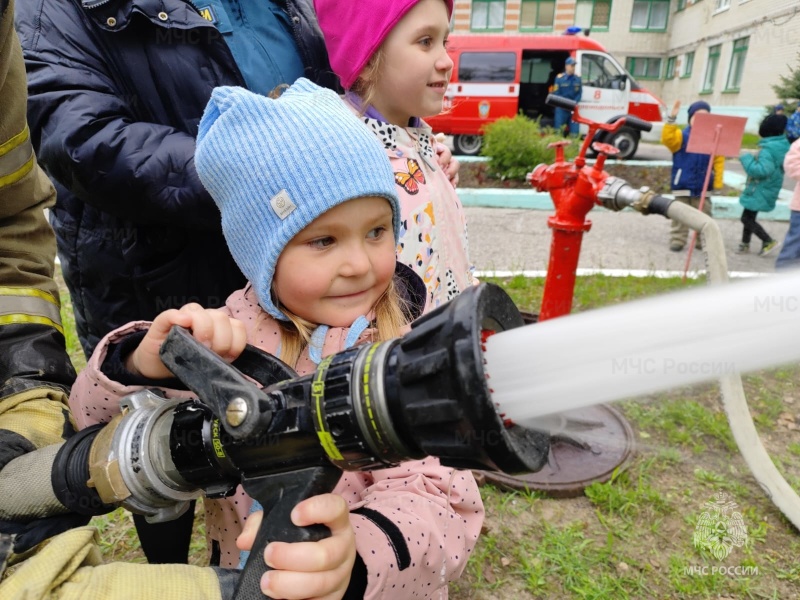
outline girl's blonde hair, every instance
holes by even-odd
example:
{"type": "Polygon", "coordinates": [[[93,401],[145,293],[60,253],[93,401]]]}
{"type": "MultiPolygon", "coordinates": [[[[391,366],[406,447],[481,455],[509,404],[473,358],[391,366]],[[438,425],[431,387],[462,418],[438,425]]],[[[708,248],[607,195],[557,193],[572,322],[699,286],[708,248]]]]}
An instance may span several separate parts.
{"type": "MultiPolygon", "coordinates": [[[[372,325],[376,331],[374,342],[390,340],[401,335],[401,329],[411,321],[410,308],[398,292],[393,278],[387,289],[374,305],[375,320],[372,325]]],[[[309,343],[312,334],[318,324],[312,323],[290,312],[286,307],[281,305],[273,291],[273,303],[285,314],[289,321],[280,321],[281,329],[281,349],[279,358],[288,365],[294,368],[300,356],[309,343]]]]}
{"type": "Polygon", "coordinates": [[[362,117],[371,104],[376,92],[376,82],[379,76],[383,66],[385,52],[383,46],[380,46],[376,52],[372,55],[367,64],[351,87],[351,90],[359,96],[362,102],[360,114],[362,117]]]}

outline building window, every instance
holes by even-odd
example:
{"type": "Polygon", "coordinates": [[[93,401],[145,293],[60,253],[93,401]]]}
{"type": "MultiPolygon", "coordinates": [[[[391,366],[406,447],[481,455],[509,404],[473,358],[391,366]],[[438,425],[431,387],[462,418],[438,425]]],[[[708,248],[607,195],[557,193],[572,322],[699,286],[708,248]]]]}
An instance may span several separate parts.
{"type": "Polygon", "coordinates": [[[674,77],[676,60],[676,56],[670,56],[667,60],[664,76],[665,79],[673,79],[674,77]]]}
{"type": "Polygon", "coordinates": [[[715,12],[716,12],[728,9],[730,6],[730,0],[715,0],[715,12]]]}
{"type": "Polygon", "coordinates": [[[713,88],[716,77],[716,73],[721,51],[721,45],[716,45],[709,48],[709,52],[707,65],[702,87],[701,92],[709,92],[713,91],[713,88]]]}
{"type": "Polygon", "coordinates": [[[520,26],[520,30],[552,30],[554,21],[555,9],[555,0],[523,0],[521,5],[520,26]]]}
{"type": "Polygon", "coordinates": [[[635,78],[646,79],[659,79],[661,75],[661,67],[662,59],[649,57],[627,57],[626,68],[635,78]]]}
{"type": "Polygon", "coordinates": [[[609,26],[611,9],[611,0],[577,0],[575,11],[575,25],[591,30],[607,30],[609,26]]]}
{"type": "Polygon", "coordinates": [[[666,31],[670,2],[669,0],[634,0],[633,9],[631,19],[631,30],[638,31],[666,31]]]}
{"type": "Polygon", "coordinates": [[[693,66],[695,55],[694,51],[688,52],[684,55],[684,59],[681,72],[681,78],[689,78],[692,74],[693,66]]]}
{"type": "Polygon", "coordinates": [[[685,9],[686,5],[686,0],[678,0],[677,5],[677,11],[680,11],[685,9]]]}
{"type": "Polygon", "coordinates": [[[504,29],[506,0],[473,0],[472,6],[471,25],[471,30],[500,30],[504,29]]]}
{"type": "Polygon", "coordinates": [[[738,91],[741,83],[748,46],[749,38],[736,39],[733,44],[733,49],[725,89],[729,91],[738,91]]]}

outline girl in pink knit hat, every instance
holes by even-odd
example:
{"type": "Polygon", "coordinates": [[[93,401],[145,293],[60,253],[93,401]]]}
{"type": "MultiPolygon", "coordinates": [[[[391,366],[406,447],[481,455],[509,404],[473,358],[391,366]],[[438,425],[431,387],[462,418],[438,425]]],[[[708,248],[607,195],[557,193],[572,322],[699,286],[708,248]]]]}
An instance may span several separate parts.
{"type": "Polygon", "coordinates": [[[444,95],[452,73],[453,63],[446,50],[453,0],[361,0],[355,3],[336,0],[315,0],[315,7],[333,68],[346,91],[344,99],[381,141],[391,161],[401,203],[401,234],[397,249],[398,260],[412,268],[424,280],[427,290],[427,310],[443,304],[475,282],[468,252],[466,221],[462,205],[447,175],[436,163],[435,142],[430,127],[420,118],[441,113],[444,95]]]}

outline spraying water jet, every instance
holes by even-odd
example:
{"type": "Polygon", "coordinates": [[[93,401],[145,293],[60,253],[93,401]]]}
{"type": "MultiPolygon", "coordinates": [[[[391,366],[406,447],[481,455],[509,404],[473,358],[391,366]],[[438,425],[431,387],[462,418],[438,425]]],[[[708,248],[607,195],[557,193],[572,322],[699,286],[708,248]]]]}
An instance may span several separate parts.
{"type": "MultiPolygon", "coordinates": [[[[557,380],[571,388],[569,392],[555,385],[504,394],[505,375],[500,371],[503,354],[499,347],[513,343],[507,336],[487,343],[487,367],[496,393],[505,404],[527,396],[526,409],[504,404],[510,414],[525,421],[556,409],[531,408],[531,398],[556,398],[560,409],[591,406],[604,401],[715,378],[720,382],[724,407],[733,436],[754,477],[784,515],[800,530],[800,499],[778,471],[761,443],[748,408],[740,373],[796,359],[796,354],[776,344],[776,339],[791,344],[784,334],[795,331],[798,298],[792,295],[797,283],[782,277],[766,288],[727,288],[709,301],[701,295],[694,301],[704,301],[704,319],[694,303],[678,311],[673,303],[648,305],[631,320],[616,320],[616,326],[631,328],[622,332],[610,326],[601,337],[589,341],[576,333],[585,327],[596,332],[605,326],[593,317],[556,328],[556,335],[546,340],[539,338],[535,344],[548,359],[559,357],[557,363],[531,377],[531,365],[526,364],[525,382],[533,382],[533,387],[557,380]],[[770,331],[750,330],[749,334],[768,347],[761,358],[746,336],[725,333],[736,316],[735,325],[768,324],[770,331]],[[774,318],[778,305],[783,318],[790,306],[795,306],[794,319],[774,318]],[[577,399],[571,384],[578,384],[589,397],[577,399]],[[643,339],[641,330],[661,325],[660,331],[650,330],[651,338],[643,339]],[[631,346],[610,348],[617,341],[631,346]],[[712,304],[717,301],[724,303],[724,311],[712,304]],[[580,375],[569,367],[580,364],[580,375]],[[568,344],[558,349],[556,339],[568,344]],[[769,315],[770,301],[775,310],[769,315]],[[679,321],[668,316],[681,315],[679,321]]],[[[606,157],[616,154],[616,148],[592,140],[626,124],[645,129],[650,125],[627,115],[605,125],[581,118],[575,102],[550,95],[547,103],[573,111],[573,120],[588,125],[589,131],[573,164],[564,160],[563,142],[556,142],[556,161],[551,165],[540,165],[527,177],[539,191],[550,191],[557,213],[547,221],[554,232],[540,318],[543,336],[553,331],[546,321],[570,313],[582,234],[592,227],[585,215],[597,204],[616,211],[629,207],[644,215],[658,214],[684,224],[700,238],[705,249],[708,281],[712,286],[729,282],[722,234],[713,219],[698,210],[645,188],[635,189],[628,182],[608,175],[602,168],[606,157]],[[599,156],[593,168],[586,166],[585,154],[591,144],[599,156]]],[[[520,345],[511,352],[518,358],[520,345]]],[[[618,313],[610,312],[612,324],[618,313]]],[[[628,312],[631,304],[619,309],[628,312]]]]}

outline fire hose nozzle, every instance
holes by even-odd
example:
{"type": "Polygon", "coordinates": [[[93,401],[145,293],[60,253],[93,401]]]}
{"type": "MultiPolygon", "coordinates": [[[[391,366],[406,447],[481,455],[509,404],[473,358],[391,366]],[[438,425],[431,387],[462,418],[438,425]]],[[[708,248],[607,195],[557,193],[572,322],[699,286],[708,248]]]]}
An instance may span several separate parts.
{"type": "Polygon", "coordinates": [[[598,194],[598,199],[605,208],[614,211],[619,211],[629,206],[644,215],[656,214],[666,215],[667,209],[673,200],[657,194],[648,187],[634,188],[626,181],[620,178],[611,176],[607,178],[602,188],[598,194]]]}
{"type": "Polygon", "coordinates": [[[540,470],[548,458],[549,434],[514,424],[498,413],[484,366],[483,348],[486,337],[524,324],[514,302],[497,286],[485,283],[473,287],[413,323],[411,331],[401,338],[352,348],[323,359],[315,372],[301,377],[274,356],[248,352],[230,366],[180,328],[173,328],[160,352],[165,363],[199,399],[195,400],[168,400],[144,389],[121,400],[122,413],[92,444],[90,466],[94,488],[105,503],[119,503],[153,521],[175,518],[196,496],[220,497],[232,493],[238,484],[318,468],[372,470],[434,455],[450,467],[501,470],[511,474],[540,470]]]}

